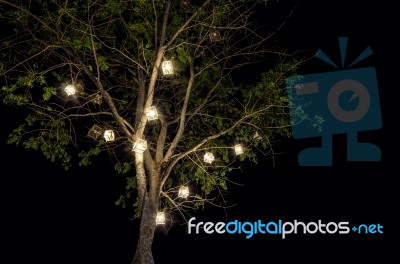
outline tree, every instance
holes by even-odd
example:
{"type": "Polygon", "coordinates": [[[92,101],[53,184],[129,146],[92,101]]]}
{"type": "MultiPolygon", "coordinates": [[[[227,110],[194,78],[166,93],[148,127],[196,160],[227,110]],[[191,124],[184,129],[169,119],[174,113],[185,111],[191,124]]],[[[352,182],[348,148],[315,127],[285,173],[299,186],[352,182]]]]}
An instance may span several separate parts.
{"type": "Polygon", "coordinates": [[[2,80],[1,97],[4,104],[27,109],[25,122],[12,131],[8,141],[42,152],[50,161],[59,161],[66,169],[77,164],[89,166],[94,156],[107,151],[116,170],[126,176],[126,191],[116,203],[124,206],[131,202],[135,208],[135,216],[140,219],[140,235],[133,263],[154,263],[151,251],[158,212],[178,212],[185,219],[192,210],[202,207],[207,203],[225,205],[223,197],[227,192],[228,173],[246,159],[257,162],[257,152],[273,155],[272,142],[277,137],[289,135],[288,101],[284,85],[285,78],[296,70],[296,63],[278,59],[276,65],[262,74],[258,82],[243,83],[233,76],[240,74],[250,64],[281,54],[265,44],[275,33],[256,26],[254,12],[266,1],[216,0],[193,1],[97,0],[83,1],[79,0],[21,1],[0,1],[2,23],[9,30],[1,43],[0,73],[2,80]],[[187,187],[197,187],[198,193],[190,193],[187,198],[178,197],[180,183],[187,187]]]}

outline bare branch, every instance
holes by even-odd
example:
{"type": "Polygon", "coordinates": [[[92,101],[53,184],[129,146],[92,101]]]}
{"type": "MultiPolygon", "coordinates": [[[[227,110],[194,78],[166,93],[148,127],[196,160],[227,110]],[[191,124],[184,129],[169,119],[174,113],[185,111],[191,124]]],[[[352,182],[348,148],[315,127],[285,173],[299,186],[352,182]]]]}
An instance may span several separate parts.
{"type": "Polygon", "coordinates": [[[271,108],[277,106],[275,105],[270,105],[266,107],[254,112],[248,114],[241,118],[235,122],[229,127],[220,132],[210,136],[206,137],[199,143],[190,149],[182,153],[175,157],[174,158],[169,165],[164,173],[161,184],[161,187],[165,182],[172,170],[179,160],[194,152],[199,148],[210,141],[215,139],[221,136],[226,134],[234,129],[241,124],[246,120],[251,117],[266,111],[271,108]]]}
{"type": "Polygon", "coordinates": [[[173,152],[182,136],[184,129],[186,117],[186,113],[190,97],[192,87],[195,80],[194,69],[194,65],[192,60],[190,63],[190,77],[189,82],[186,89],[186,92],[183,105],[181,110],[179,127],[177,132],[169,148],[164,157],[162,162],[167,162],[170,158],[172,156],[173,152]]]}
{"type": "Polygon", "coordinates": [[[36,20],[40,23],[48,30],[52,32],[56,35],[58,35],[56,31],[50,26],[41,19],[28,10],[24,9],[17,5],[4,0],[1,0],[0,3],[4,3],[17,9],[23,12],[29,16],[30,16],[36,20]]]}
{"type": "MultiPolygon", "coordinates": [[[[82,68],[99,90],[109,106],[114,116],[114,117],[121,127],[125,134],[128,139],[132,140],[132,136],[126,125],[127,122],[120,116],[114,103],[112,98],[109,93],[105,90],[102,84],[92,73],[87,67],[79,58],[77,54],[76,55],[76,60],[78,61],[82,68]]],[[[73,54],[75,54],[68,49],[66,47],[65,49],[68,53],[73,54]]]]}
{"type": "Polygon", "coordinates": [[[163,116],[161,114],[159,117],[161,124],[161,128],[157,142],[156,157],[156,159],[155,157],[157,163],[161,163],[161,162],[163,158],[163,152],[166,139],[168,130],[168,125],[163,116]]]}
{"type": "Polygon", "coordinates": [[[192,14],[189,18],[175,33],[170,39],[166,45],[165,46],[167,47],[171,45],[174,41],[188,26],[192,21],[199,13],[199,12],[209,4],[211,0],[206,0],[197,10],[197,11],[192,14]]]}

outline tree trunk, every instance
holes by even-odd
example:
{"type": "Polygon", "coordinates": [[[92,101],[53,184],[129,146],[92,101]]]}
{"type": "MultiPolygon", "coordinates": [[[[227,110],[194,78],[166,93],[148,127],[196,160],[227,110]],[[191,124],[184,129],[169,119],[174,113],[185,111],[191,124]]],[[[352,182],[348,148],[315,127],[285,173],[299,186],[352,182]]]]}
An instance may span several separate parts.
{"type": "Polygon", "coordinates": [[[132,264],[154,264],[152,252],[152,246],[156,224],[156,215],[158,211],[158,201],[151,197],[153,195],[147,195],[146,193],[142,206],[140,226],[140,232],[137,246],[135,255],[132,264]]]}
{"type": "Polygon", "coordinates": [[[160,197],[159,194],[159,171],[155,169],[150,170],[147,178],[143,161],[143,155],[135,155],[137,186],[140,204],[141,213],[140,220],[139,238],[134,258],[131,264],[154,264],[152,252],[152,246],[156,224],[156,217],[158,210],[160,197]]]}

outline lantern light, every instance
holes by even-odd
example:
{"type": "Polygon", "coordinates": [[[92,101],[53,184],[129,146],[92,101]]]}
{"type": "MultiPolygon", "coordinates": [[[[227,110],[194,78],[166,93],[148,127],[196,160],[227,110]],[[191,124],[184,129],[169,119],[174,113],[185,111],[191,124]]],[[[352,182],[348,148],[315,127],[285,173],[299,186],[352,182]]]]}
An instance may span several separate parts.
{"type": "Polygon", "coordinates": [[[156,225],[164,225],[166,221],[165,213],[163,212],[158,212],[156,218],[156,225]]]}
{"type": "Polygon", "coordinates": [[[184,198],[187,198],[189,195],[189,187],[187,186],[182,186],[179,188],[178,197],[184,198]]]}
{"type": "Polygon", "coordinates": [[[93,125],[89,130],[88,134],[86,135],[89,137],[95,140],[96,140],[100,137],[102,133],[102,129],[98,126],[97,125],[93,125]]]}
{"type": "Polygon", "coordinates": [[[66,96],[71,96],[81,92],[83,91],[84,84],[83,83],[81,80],[75,80],[74,82],[67,84],[66,83],[64,87],[64,92],[68,95],[66,96]]]}
{"type": "Polygon", "coordinates": [[[253,136],[253,139],[258,140],[262,139],[262,137],[258,132],[257,130],[253,136]]]}
{"type": "Polygon", "coordinates": [[[234,146],[235,151],[236,155],[239,155],[244,153],[244,149],[243,149],[242,145],[238,144],[234,146]]]}
{"type": "Polygon", "coordinates": [[[209,34],[210,40],[214,42],[215,41],[220,41],[222,39],[221,36],[220,32],[216,29],[211,29],[209,34]]]}
{"type": "Polygon", "coordinates": [[[150,106],[152,107],[148,107],[145,109],[145,113],[148,119],[148,121],[154,120],[158,119],[158,115],[157,110],[155,106],[150,106]]]}
{"type": "Polygon", "coordinates": [[[147,141],[146,141],[142,139],[138,139],[134,142],[132,150],[133,151],[137,153],[143,153],[147,148],[147,141]]]}
{"type": "Polygon", "coordinates": [[[166,75],[172,75],[174,72],[173,68],[173,64],[172,61],[168,60],[164,61],[163,61],[161,66],[162,68],[163,74],[166,75]]]}
{"type": "Polygon", "coordinates": [[[112,141],[116,140],[115,139],[115,134],[113,130],[105,130],[103,135],[105,139],[107,142],[112,141]]]}
{"type": "Polygon", "coordinates": [[[92,97],[91,101],[92,103],[100,105],[102,104],[102,95],[100,94],[96,94],[92,97]]]}
{"type": "Polygon", "coordinates": [[[70,96],[75,94],[76,93],[76,89],[74,85],[70,84],[71,85],[67,85],[64,89],[65,93],[66,91],[67,96],[70,96]]]}
{"type": "Polygon", "coordinates": [[[214,159],[214,155],[210,152],[206,152],[208,153],[205,153],[204,158],[204,162],[211,164],[212,163],[214,159]]]}
{"type": "Polygon", "coordinates": [[[191,5],[190,1],[188,0],[181,0],[180,4],[181,8],[186,9],[188,9],[191,5]]]}

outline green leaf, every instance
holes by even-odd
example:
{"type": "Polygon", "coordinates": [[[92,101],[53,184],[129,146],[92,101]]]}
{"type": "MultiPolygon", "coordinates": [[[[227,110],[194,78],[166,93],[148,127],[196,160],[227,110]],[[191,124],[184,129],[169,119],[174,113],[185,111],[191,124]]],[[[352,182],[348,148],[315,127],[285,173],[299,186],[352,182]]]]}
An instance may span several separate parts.
{"type": "Polygon", "coordinates": [[[47,101],[53,96],[57,94],[57,89],[52,87],[45,87],[44,90],[43,98],[46,102],[47,101]]]}

